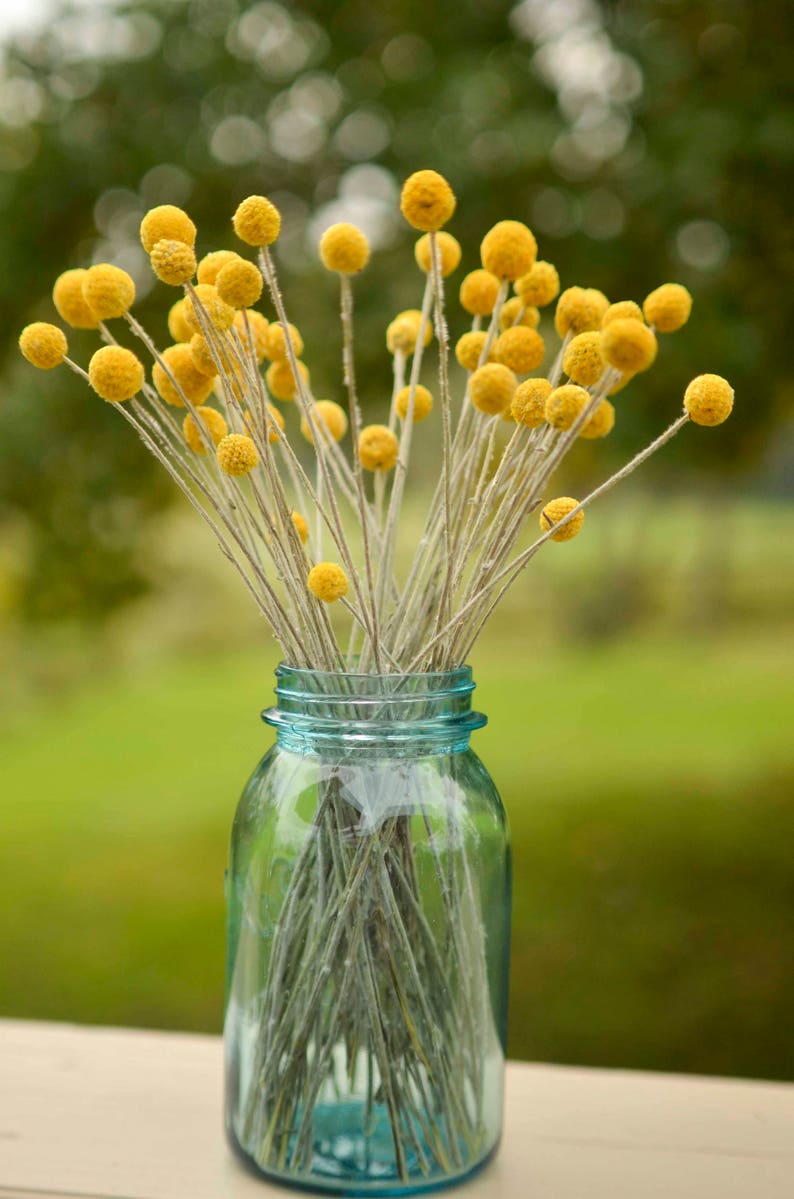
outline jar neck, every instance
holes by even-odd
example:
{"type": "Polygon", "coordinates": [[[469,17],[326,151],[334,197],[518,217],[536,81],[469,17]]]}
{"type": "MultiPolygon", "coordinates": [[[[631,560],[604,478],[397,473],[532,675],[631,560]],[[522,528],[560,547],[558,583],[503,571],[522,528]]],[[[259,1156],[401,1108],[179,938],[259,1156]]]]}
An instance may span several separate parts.
{"type": "Polygon", "coordinates": [[[320,753],[328,749],[396,755],[463,752],[468,746],[471,732],[487,723],[484,715],[471,710],[471,696],[475,686],[470,666],[443,672],[416,674],[367,675],[316,671],[280,665],[276,671],[276,706],[262,712],[263,721],[276,728],[279,744],[301,753],[320,753]]]}

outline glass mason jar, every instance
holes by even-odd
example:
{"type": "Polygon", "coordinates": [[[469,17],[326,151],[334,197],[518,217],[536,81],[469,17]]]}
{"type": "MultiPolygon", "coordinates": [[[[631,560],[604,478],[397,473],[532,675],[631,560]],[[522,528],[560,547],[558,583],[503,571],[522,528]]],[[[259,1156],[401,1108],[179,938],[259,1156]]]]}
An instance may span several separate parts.
{"type": "Polygon", "coordinates": [[[461,1181],[488,1161],[499,1141],[502,1119],[509,954],[511,880],[508,823],[495,785],[469,745],[470,734],[486,721],[469,706],[474,685],[469,667],[436,674],[374,676],[316,672],[281,666],[277,671],[277,705],[262,715],[277,731],[277,741],[251,777],[235,814],[228,877],[228,967],[225,1030],[227,1132],[234,1148],[250,1166],[271,1179],[343,1195],[408,1195],[461,1181]]]}

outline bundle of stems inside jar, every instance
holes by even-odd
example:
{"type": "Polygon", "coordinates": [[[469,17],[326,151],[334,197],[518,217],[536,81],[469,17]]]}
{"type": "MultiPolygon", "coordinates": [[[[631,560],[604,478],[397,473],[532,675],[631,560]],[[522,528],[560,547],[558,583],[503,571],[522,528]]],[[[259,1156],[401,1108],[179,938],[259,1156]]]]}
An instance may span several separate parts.
{"type": "Polygon", "coordinates": [[[174,344],[160,350],[131,312],[136,290],[129,274],[109,263],[65,272],[55,283],[53,302],[66,324],[97,329],[106,343],[83,368],[69,358],[63,330],[40,321],[26,327],[19,341],[23,353],[35,366],[49,368],[65,361],[127,420],[200,512],[268,621],[289,662],[317,668],[382,673],[446,669],[463,661],[496,604],[545,542],[569,540],[581,530],[585,509],[669,440],[689,419],[705,426],[721,423],[732,409],[733,389],[717,375],[700,375],[686,388],[683,411],[653,442],[584,499],[547,498],[554,473],[579,438],[604,438],[614,426],[615,410],[610,398],[657,358],[657,334],[678,330],[690,316],[691,296],[680,284],[663,284],[643,301],[612,303],[597,289],[572,286],[560,293],[555,266],[538,258],[535,237],[521,221],[503,220],[486,233],[480,246],[482,267],[467,274],[460,287],[460,303],[473,320],[453,349],[466,378],[451,369],[444,283],[458,266],[462,249],[443,227],[454,214],[455,197],[445,178],[427,169],[410,176],[402,189],[401,213],[421,233],[414,256],[426,279],[419,309],[402,312],[387,327],[393,370],[391,406],[379,424],[365,423],[356,377],[353,317],[355,275],[369,263],[368,239],[352,224],[330,226],[319,243],[320,259],[340,284],[343,403],[314,397],[299,330],[287,318],[271,248],[280,233],[280,214],[267,198],[252,195],[239,205],[232,222],[239,240],[258,250],[256,262],[225,249],[195,259],[196,226],[185,212],[168,204],[149,211],[141,223],[141,238],[158,278],[185,291],[168,318],[174,344]],[[421,530],[403,530],[417,547],[406,575],[397,577],[398,545],[416,425],[437,424],[439,472],[421,530]],[[542,375],[546,349],[538,310],[557,299],[554,325],[563,343],[542,375]],[[121,317],[154,362],[150,380],[138,355],[118,344],[108,321],[121,317]],[[419,378],[435,333],[438,381],[429,389],[419,378]],[[271,305],[270,320],[254,307],[266,290],[271,305]],[[343,610],[350,627],[328,617],[331,604],[343,610]]]}

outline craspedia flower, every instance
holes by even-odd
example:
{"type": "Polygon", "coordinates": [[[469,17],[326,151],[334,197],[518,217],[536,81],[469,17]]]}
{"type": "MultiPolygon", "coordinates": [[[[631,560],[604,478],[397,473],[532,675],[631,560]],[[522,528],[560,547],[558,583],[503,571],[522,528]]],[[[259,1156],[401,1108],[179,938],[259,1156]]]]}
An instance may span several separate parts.
{"type": "Polygon", "coordinates": [[[630,372],[626,372],[607,390],[607,395],[611,396],[616,394],[623,390],[634,378],[634,374],[630,372]]]}
{"type": "Polygon", "coordinates": [[[315,565],[308,574],[307,585],[309,592],[318,599],[326,603],[331,603],[346,595],[348,588],[348,580],[344,571],[338,564],[331,562],[322,562],[315,565]]]}
{"type": "Polygon", "coordinates": [[[533,329],[519,324],[506,330],[498,338],[495,347],[497,360],[517,374],[527,374],[538,367],[543,360],[545,349],[543,338],[533,329]]]}
{"type": "Polygon", "coordinates": [[[226,263],[217,274],[215,285],[219,298],[226,304],[235,309],[249,308],[259,300],[263,289],[263,279],[260,271],[254,263],[239,257],[237,260],[226,263]]]}
{"type": "Polygon", "coordinates": [[[119,346],[112,345],[100,348],[93,355],[89,363],[88,372],[90,384],[100,397],[109,402],[120,402],[131,399],[143,387],[144,377],[144,369],[142,364],[130,350],[119,346]]]}
{"type": "MultiPolygon", "coordinates": [[[[462,253],[460,245],[456,238],[447,232],[441,231],[436,234],[437,245],[440,262],[441,275],[445,278],[456,270],[460,262],[462,253]]],[[[430,234],[425,234],[416,242],[414,251],[417,264],[424,273],[429,275],[431,271],[431,241],[430,234]]]]}
{"type": "Polygon", "coordinates": [[[236,210],[232,221],[235,233],[245,243],[254,246],[265,246],[274,243],[280,233],[281,219],[278,209],[266,197],[253,195],[243,200],[236,210]]]}
{"type": "Polygon", "coordinates": [[[362,429],[359,438],[358,448],[360,461],[363,468],[372,471],[386,472],[392,469],[396,464],[399,452],[399,443],[397,437],[387,426],[374,424],[362,429]]]}
{"type": "Polygon", "coordinates": [[[463,308],[472,315],[486,316],[492,314],[500,288],[499,280],[489,271],[482,269],[476,269],[465,276],[461,284],[459,295],[460,302],[463,308]]]}
{"type": "MultiPolygon", "coordinates": [[[[546,504],[540,514],[539,522],[542,532],[547,532],[553,528],[578,506],[579,501],[571,497],[559,497],[546,504]]],[[[584,522],[585,512],[581,510],[557,530],[551,534],[550,540],[560,542],[572,539],[580,532],[584,522]]]]}
{"type": "Polygon", "coordinates": [[[159,240],[173,240],[182,242],[193,248],[195,244],[197,230],[194,223],[182,209],[172,205],[162,205],[154,208],[145,214],[140,225],[140,238],[144,249],[149,255],[159,240]]]}
{"type": "Polygon", "coordinates": [[[298,534],[300,541],[305,545],[308,540],[309,530],[308,523],[303,515],[294,510],[290,514],[291,520],[298,534]]]}
{"type": "Polygon", "coordinates": [[[697,377],[690,382],[686,389],[684,397],[684,408],[693,422],[701,426],[712,427],[723,423],[731,413],[734,401],[734,390],[725,378],[713,374],[705,374],[697,377]]]}
{"type": "Polygon", "coordinates": [[[82,281],[82,290],[85,301],[89,308],[100,321],[122,316],[133,305],[135,298],[135,284],[127,272],[111,264],[104,263],[93,266],[86,271],[82,281]]]}
{"type": "Polygon", "coordinates": [[[692,297],[688,290],[680,284],[666,283],[657,288],[646,297],[643,306],[644,315],[648,322],[660,332],[664,333],[676,331],[686,323],[690,316],[692,305],[692,297]]]}
{"type": "Polygon", "coordinates": [[[28,362],[39,369],[48,370],[60,365],[63,361],[68,349],[67,339],[61,329],[51,324],[42,322],[34,322],[23,329],[20,335],[18,344],[21,352],[28,362]]]}
{"type": "MultiPolygon", "coordinates": [[[[472,331],[462,335],[455,346],[455,355],[458,362],[463,368],[469,371],[473,371],[477,368],[487,340],[487,334],[483,331],[472,331]]],[[[489,352],[488,361],[495,361],[495,356],[493,345],[489,352]]]]}
{"type": "MultiPolygon", "coordinates": [[[[298,386],[289,361],[285,359],[271,363],[267,370],[265,378],[267,387],[273,397],[284,402],[293,401],[298,391],[298,386]]],[[[309,371],[304,362],[298,361],[297,366],[299,375],[304,384],[308,384],[310,376],[309,371]]]]}
{"type": "Polygon", "coordinates": [[[194,334],[188,343],[192,360],[197,370],[204,375],[212,377],[218,375],[218,367],[209,344],[202,334],[194,334]]]}
{"type": "MultiPolygon", "coordinates": [[[[272,322],[268,326],[266,338],[266,355],[273,361],[282,361],[288,358],[287,336],[282,322],[272,322]]],[[[294,325],[288,324],[289,337],[294,354],[298,357],[303,353],[304,345],[301,334],[294,325]]]]}
{"type": "Polygon", "coordinates": [[[573,384],[567,384],[556,388],[550,392],[546,400],[544,412],[545,418],[548,423],[558,429],[567,430],[571,428],[591,398],[588,392],[580,386],[573,384]]]}
{"type": "Polygon", "coordinates": [[[169,331],[174,342],[189,342],[193,334],[193,330],[185,318],[186,299],[183,297],[174,304],[169,311],[167,322],[169,331]]]}
{"type": "Polygon", "coordinates": [[[253,309],[249,309],[236,312],[234,319],[233,326],[241,340],[245,349],[249,350],[249,332],[257,362],[261,363],[267,355],[269,322],[261,313],[253,309]]]}
{"type": "MultiPolygon", "coordinates": [[[[215,285],[199,284],[193,289],[197,297],[203,318],[211,324],[216,330],[225,331],[231,328],[234,322],[234,310],[220,298],[215,285]]],[[[186,322],[193,332],[203,332],[202,325],[195,308],[193,297],[188,295],[183,313],[186,322]]]]}
{"type": "MultiPolygon", "coordinates": [[[[319,400],[311,408],[312,419],[315,427],[319,430],[324,430],[323,436],[337,442],[341,441],[347,432],[348,424],[347,414],[339,404],[328,400],[319,400]]],[[[307,441],[314,445],[314,434],[305,415],[301,420],[301,433],[307,441]]]]}
{"type": "Polygon", "coordinates": [[[211,251],[199,261],[197,269],[197,279],[199,283],[215,285],[220,270],[229,263],[238,260],[240,256],[236,252],[228,250],[211,251]]]}
{"type": "Polygon", "coordinates": [[[525,304],[542,307],[550,303],[558,296],[560,289],[560,281],[556,267],[547,261],[537,260],[528,272],[515,280],[514,290],[525,304]]]}
{"type": "Polygon", "coordinates": [[[86,302],[81,288],[86,271],[80,268],[64,271],[55,281],[52,296],[54,305],[61,319],[74,328],[85,329],[95,329],[98,324],[98,319],[86,302]]]}
{"type": "MultiPolygon", "coordinates": [[[[432,395],[428,389],[421,384],[417,384],[414,391],[413,414],[413,422],[418,423],[425,419],[431,412],[433,405],[432,395]]],[[[396,396],[395,405],[396,411],[401,420],[406,421],[410,404],[411,387],[407,386],[401,389],[396,396]]]]}
{"type": "Polygon", "coordinates": [[[521,222],[513,220],[502,220],[492,227],[483,239],[480,249],[482,265],[485,269],[501,279],[515,280],[529,272],[535,263],[537,252],[536,240],[530,229],[521,222]]]}
{"type": "Polygon", "coordinates": [[[518,385],[518,381],[513,371],[502,363],[487,363],[473,372],[469,381],[469,393],[472,404],[480,411],[488,415],[502,414],[510,405],[518,385]]]}
{"type": "Polygon", "coordinates": [[[285,421],[283,416],[279,410],[273,405],[268,403],[266,406],[266,422],[268,434],[268,440],[270,444],[274,444],[278,442],[280,438],[280,433],[285,429],[285,421]]]}
{"type": "Polygon", "coordinates": [[[226,474],[233,477],[242,477],[251,472],[259,463],[259,455],[253,440],[244,434],[236,434],[232,433],[224,437],[217,445],[216,454],[220,468],[226,474]]]}
{"type": "MultiPolygon", "coordinates": [[[[388,326],[386,334],[387,347],[390,353],[394,354],[399,351],[405,354],[412,354],[415,350],[422,321],[422,314],[419,310],[411,309],[399,313],[388,326]]],[[[427,346],[432,338],[432,325],[430,320],[425,320],[423,344],[427,346]]]]}
{"type": "Polygon", "coordinates": [[[456,198],[449,184],[443,176],[433,170],[425,169],[414,173],[407,178],[401,191],[400,209],[407,222],[413,227],[424,232],[439,231],[449,220],[455,211],[456,198]]]}
{"type": "Polygon", "coordinates": [[[191,414],[186,415],[183,422],[183,434],[187,443],[194,452],[202,455],[207,453],[207,446],[199,427],[200,423],[213,446],[217,447],[222,439],[228,435],[228,425],[222,414],[212,407],[200,406],[195,409],[200,422],[198,423],[191,414]]]}
{"type": "Polygon", "coordinates": [[[361,230],[349,223],[337,223],[325,230],[320,239],[319,250],[321,261],[327,270],[347,275],[357,273],[367,265],[370,255],[368,240],[361,230]]]}
{"type": "Polygon", "coordinates": [[[535,330],[538,326],[540,321],[540,313],[537,307],[525,304],[521,297],[512,297],[503,304],[499,316],[499,323],[502,330],[516,326],[525,326],[535,330]]]}
{"type": "Polygon", "coordinates": [[[642,311],[639,306],[633,301],[620,301],[609,305],[602,318],[601,326],[604,327],[615,320],[624,319],[633,319],[644,323],[644,317],[642,311]]]}
{"type": "Polygon", "coordinates": [[[575,336],[567,346],[563,358],[563,370],[573,382],[585,387],[595,384],[600,378],[607,366],[600,348],[601,334],[593,330],[575,336]]]}
{"type": "Polygon", "coordinates": [[[608,399],[602,399],[592,416],[586,421],[580,432],[579,436],[586,439],[596,439],[605,437],[613,430],[615,422],[615,409],[608,399]]]}
{"type": "Polygon", "coordinates": [[[519,385],[511,402],[511,413],[515,421],[530,428],[538,427],[545,422],[545,403],[552,389],[550,382],[544,378],[532,378],[526,380],[519,385]]]}
{"type": "Polygon", "coordinates": [[[153,271],[162,282],[174,286],[180,286],[192,279],[196,271],[196,260],[193,248],[183,242],[161,238],[152,249],[150,260],[153,271]]]}
{"type": "Polygon", "coordinates": [[[161,398],[174,407],[185,407],[183,395],[194,405],[202,404],[210,395],[213,385],[213,379],[196,366],[190,344],[178,343],[165,349],[160,356],[162,362],[155,362],[152,371],[152,380],[157,391],[161,398]],[[172,375],[177,385],[172,380],[172,375]]]}
{"type": "Polygon", "coordinates": [[[562,338],[570,331],[574,334],[599,329],[604,315],[609,306],[609,301],[605,295],[597,289],[574,286],[567,289],[560,294],[555,313],[555,328],[562,338]]]}
{"type": "Polygon", "coordinates": [[[619,319],[611,322],[603,329],[601,336],[601,349],[604,357],[610,365],[624,372],[635,373],[649,368],[655,360],[657,352],[657,340],[652,330],[646,325],[635,319],[619,319]]]}

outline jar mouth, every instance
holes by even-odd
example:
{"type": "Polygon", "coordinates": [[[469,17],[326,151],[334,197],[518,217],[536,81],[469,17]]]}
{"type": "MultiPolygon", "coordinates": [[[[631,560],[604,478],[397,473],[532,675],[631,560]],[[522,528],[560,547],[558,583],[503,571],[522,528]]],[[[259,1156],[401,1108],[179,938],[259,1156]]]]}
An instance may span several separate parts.
{"type": "Polygon", "coordinates": [[[401,697],[413,700],[420,696],[428,698],[469,694],[475,689],[471,666],[464,665],[440,672],[370,673],[313,670],[303,667],[294,667],[282,662],[276,669],[276,695],[303,695],[307,697],[321,696],[327,699],[352,700],[366,700],[379,697],[397,700],[401,697]]]}

